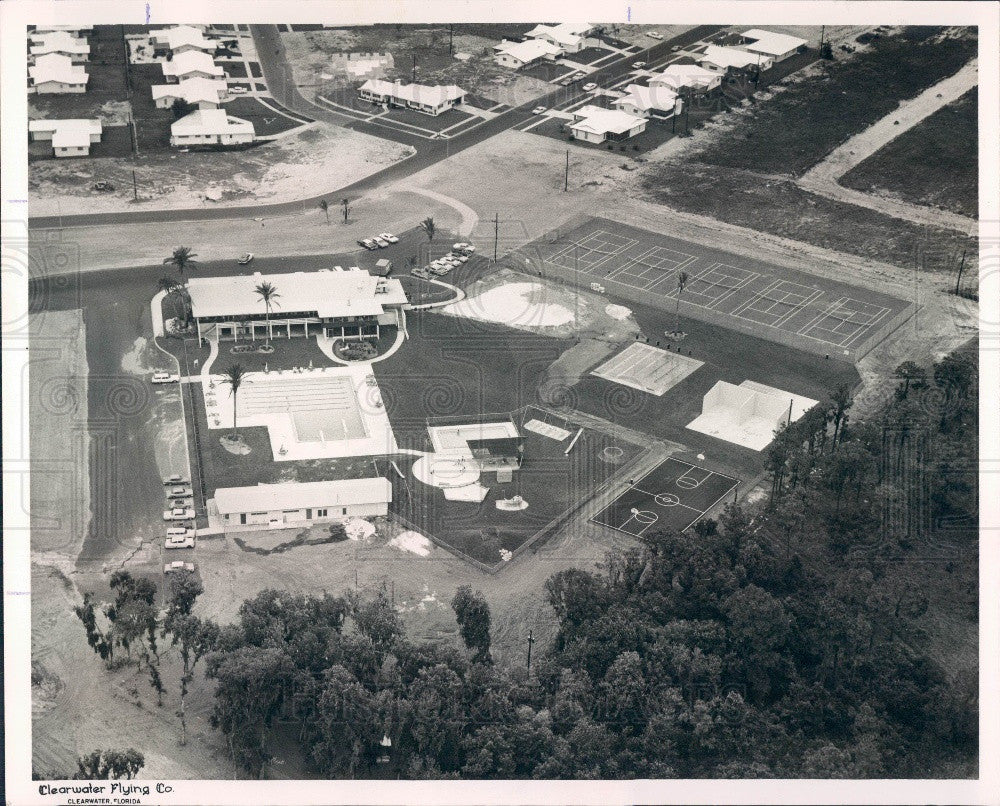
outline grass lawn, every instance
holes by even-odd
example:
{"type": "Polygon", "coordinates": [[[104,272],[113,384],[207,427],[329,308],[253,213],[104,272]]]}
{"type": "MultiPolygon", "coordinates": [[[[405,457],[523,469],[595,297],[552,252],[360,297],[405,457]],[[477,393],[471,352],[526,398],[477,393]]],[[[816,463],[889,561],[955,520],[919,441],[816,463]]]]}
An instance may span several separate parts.
{"type": "MultiPolygon", "coordinates": [[[[132,143],[130,126],[104,126],[100,142],[91,144],[89,157],[130,157],[132,153],[132,143]]],[[[39,141],[29,144],[29,161],[48,159],[57,159],[54,154],[50,142],[39,141]]]]}
{"type": "Polygon", "coordinates": [[[552,62],[543,61],[533,65],[518,70],[518,74],[534,77],[548,82],[575,72],[574,68],[552,62]]]}
{"type": "Polygon", "coordinates": [[[224,107],[229,114],[253,122],[255,133],[259,136],[271,136],[301,126],[302,122],[297,119],[292,119],[265,106],[256,99],[251,97],[238,97],[224,104],[224,107]]]}
{"type": "Polygon", "coordinates": [[[465,122],[479,120],[473,116],[461,111],[453,109],[436,116],[427,115],[411,109],[391,108],[386,112],[380,115],[379,120],[384,121],[398,121],[412,126],[437,132],[465,122]]]}
{"type": "Polygon", "coordinates": [[[978,210],[978,162],[976,148],[978,133],[978,114],[977,91],[973,90],[949,104],[891,142],[838,180],[842,185],[864,191],[885,190],[913,203],[934,205],[967,216],[976,217],[978,210]]]}
{"type": "Polygon", "coordinates": [[[247,70],[245,64],[241,61],[239,62],[227,62],[222,64],[227,76],[231,78],[247,78],[248,76],[247,70]]]}
{"type": "Polygon", "coordinates": [[[584,65],[589,65],[613,53],[611,50],[599,47],[588,47],[578,52],[565,54],[562,58],[584,65]]]}
{"type": "Polygon", "coordinates": [[[956,72],[976,53],[977,44],[974,30],[966,29],[961,36],[936,41],[931,38],[916,39],[911,35],[882,38],[873,43],[870,50],[843,61],[825,63],[817,74],[804,79],[758,107],[755,115],[727,137],[703,149],[698,156],[702,162],[732,168],[744,168],[768,173],[800,175],[842,142],[894,109],[898,101],[913,97],[934,83],[956,72]]]}
{"type": "MultiPolygon", "coordinates": [[[[645,131],[624,141],[607,141],[603,143],[591,143],[577,139],[569,139],[569,121],[559,118],[549,118],[544,122],[530,129],[529,132],[556,139],[577,147],[602,150],[619,153],[623,156],[636,157],[662,144],[678,134],[684,132],[684,115],[678,119],[674,132],[671,121],[649,121],[645,131]]],[[[692,119],[692,127],[697,120],[692,119]]]]}
{"type": "Polygon", "coordinates": [[[251,75],[255,78],[262,78],[263,74],[261,66],[258,62],[249,62],[251,75]]]}
{"type": "Polygon", "coordinates": [[[131,97],[134,119],[136,124],[139,154],[146,154],[152,151],[170,152],[170,127],[175,119],[172,109],[161,109],[156,107],[152,97],[151,86],[165,84],[161,63],[132,65],[130,71],[133,92],[131,97]]]}

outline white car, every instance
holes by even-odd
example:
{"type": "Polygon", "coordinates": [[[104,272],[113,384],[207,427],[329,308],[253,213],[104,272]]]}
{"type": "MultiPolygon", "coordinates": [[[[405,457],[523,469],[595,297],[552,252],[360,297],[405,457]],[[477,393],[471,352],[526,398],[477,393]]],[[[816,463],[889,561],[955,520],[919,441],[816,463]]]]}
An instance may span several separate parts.
{"type": "Polygon", "coordinates": [[[597,89],[598,85],[594,82],[590,82],[583,85],[582,89],[588,92],[597,89]]]}
{"type": "Polygon", "coordinates": [[[157,372],[152,375],[151,382],[154,384],[160,384],[175,383],[179,382],[179,376],[176,374],[172,374],[165,372],[157,372]]]}
{"type": "Polygon", "coordinates": [[[241,94],[245,94],[248,92],[247,88],[238,86],[234,86],[229,88],[228,89],[228,93],[236,95],[241,94]]]}
{"type": "Polygon", "coordinates": [[[181,526],[182,527],[170,527],[166,529],[166,537],[194,537],[196,534],[195,530],[181,526]]]}
{"type": "Polygon", "coordinates": [[[193,493],[191,487],[181,486],[174,486],[167,493],[167,498],[182,498],[191,496],[193,493]]]}
{"type": "Polygon", "coordinates": [[[447,255],[441,259],[445,264],[450,266],[453,268],[457,268],[462,265],[462,261],[456,257],[451,255],[447,255]]]}
{"type": "Polygon", "coordinates": [[[173,549],[194,548],[195,544],[195,540],[194,537],[188,536],[169,536],[165,539],[164,548],[167,549],[173,549]]]}
{"type": "Polygon", "coordinates": [[[379,238],[391,244],[398,243],[400,239],[392,233],[384,232],[378,235],[378,239],[379,238]]]}
{"type": "Polygon", "coordinates": [[[389,246],[390,242],[380,237],[375,237],[371,239],[374,241],[378,248],[384,248],[389,246]]]}
{"type": "Polygon", "coordinates": [[[165,521],[188,520],[195,518],[195,513],[192,508],[176,507],[163,511],[163,518],[165,521]]]}
{"type": "Polygon", "coordinates": [[[467,262],[469,258],[467,255],[462,254],[453,252],[448,255],[448,258],[461,264],[463,264],[467,262]]]}
{"type": "Polygon", "coordinates": [[[547,111],[547,107],[543,106],[539,106],[532,109],[532,114],[537,115],[543,114],[547,111]]]}
{"type": "Polygon", "coordinates": [[[655,31],[650,31],[646,33],[648,37],[659,40],[663,38],[659,32],[655,31]]]}
{"type": "Polygon", "coordinates": [[[185,477],[180,474],[174,474],[170,476],[163,479],[164,485],[168,486],[172,485],[185,484],[189,482],[185,477]]]}
{"type": "Polygon", "coordinates": [[[454,244],[453,245],[452,250],[456,252],[463,253],[471,256],[476,250],[475,246],[466,242],[459,242],[454,244]]]}
{"type": "Polygon", "coordinates": [[[164,573],[167,573],[184,570],[193,572],[196,569],[193,563],[181,561],[175,561],[164,565],[164,573]]]}
{"type": "Polygon", "coordinates": [[[633,63],[632,64],[632,68],[635,69],[640,69],[644,67],[645,67],[646,63],[645,61],[638,61],[633,63]]]}

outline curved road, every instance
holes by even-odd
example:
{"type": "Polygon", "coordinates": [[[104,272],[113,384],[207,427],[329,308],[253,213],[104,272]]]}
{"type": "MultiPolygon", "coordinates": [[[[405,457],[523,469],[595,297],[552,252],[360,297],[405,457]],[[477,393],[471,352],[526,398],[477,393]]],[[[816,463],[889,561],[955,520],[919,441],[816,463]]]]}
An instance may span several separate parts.
{"type": "MultiPolygon", "coordinates": [[[[335,188],[311,198],[275,204],[223,208],[160,210],[39,217],[29,218],[30,229],[58,229],[82,226],[243,218],[249,216],[294,214],[335,194],[339,197],[354,198],[389,182],[409,176],[449,156],[479,143],[532,118],[530,109],[538,105],[549,107],[574,100],[583,94],[578,85],[559,87],[546,95],[502,113],[467,132],[446,140],[428,140],[356,120],[316,106],[303,97],[292,79],[277,25],[251,25],[251,31],[268,88],[274,98],[291,111],[346,127],[411,145],[418,149],[416,154],[345,187],[335,188]]],[[[622,57],[588,75],[588,81],[609,81],[629,73],[631,59],[638,57],[648,61],[669,54],[673,46],[692,44],[724,26],[699,26],[677,37],[657,44],[640,53],[622,57]]]]}

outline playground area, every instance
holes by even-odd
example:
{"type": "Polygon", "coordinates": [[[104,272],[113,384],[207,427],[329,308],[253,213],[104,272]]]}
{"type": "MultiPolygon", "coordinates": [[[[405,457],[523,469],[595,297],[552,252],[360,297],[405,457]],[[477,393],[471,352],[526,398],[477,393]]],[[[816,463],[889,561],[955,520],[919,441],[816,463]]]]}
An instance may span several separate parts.
{"type": "Polygon", "coordinates": [[[636,481],[607,507],[591,518],[591,522],[639,537],[651,531],[662,530],[684,531],[692,526],[738,486],[737,479],[669,457],[649,473],[636,481]]]}
{"type": "Polygon", "coordinates": [[[914,306],[909,302],[865,289],[746,258],[595,217],[547,235],[520,251],[538,271],[576,285],[596,283],[610,295],[675,310],[680,276],[686,277],[680,296],[680,314],[842,360],[857,361],[911,316],[914,306]]]}

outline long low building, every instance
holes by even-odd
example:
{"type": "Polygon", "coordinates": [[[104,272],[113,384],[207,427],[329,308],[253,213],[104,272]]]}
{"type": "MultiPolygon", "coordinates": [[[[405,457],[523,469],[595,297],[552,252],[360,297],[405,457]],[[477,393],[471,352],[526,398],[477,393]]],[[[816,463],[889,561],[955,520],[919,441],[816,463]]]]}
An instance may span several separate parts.
{"type": "Polygon", "coordinates": [[[151,90],[154,105],[158,108],[169,108],[178,100],[194,105],[199,109],[217,109],[228,97],[228,86],[225,80],[198,78],[187,78],[176,84],[152,85],[151,90]]]}
{"type": "Polygon", "coordinates": [[[739,46],[752,53],[761,54],[777,62],[789,58],[808,46],[807,40],[792,36],[760,29],[752,29],[741,34],[744,43],[739,46]]]}
{"type": "Polygon", "coordinates": [[[199,109],[172,123],[170,145],[176,147],[207,145],[221,145],[225,146],[244,145],[254,142],[255,132],[252,122],[228,115],[224,109],[199,109]]]}
{"type": "Polygon", "coordinates": [[[154,47],[154,52],[179,54],[190,51],[199,51],[209,54],[214,54],[217,44],[214,40],[207,39],[201,29],[188,25],[179,25],[171,28],[155,30],[150,32],[149,37],[154,47]]]}
{"type": "Polygon", "coordinates": [[[578,52],[586,48],[590,44],[586,36],[594,30],[593,24],[585,23],[562,23],[555,25],[539,24],[524,35],[530,40],[541,40],[546,41],[558,47],[564,52],[578,52]]]}
{"type": "Polygon", "coordinates": [[[392,497],[391,483],[384,477],[366,478],[329,481],[280,483],[217,489],[208,506],[210,520],[215,518],[224,530],[253,530],[274,529],[325,522],[342,521],[352,517],[369,517],[386,516],[392,497]]]}
{"type": "Polygon", "coordinates": [[[102,134],[102,124],[100,119],[57,119],[29,121],[29,136],[32,141],[51,141],[55,157],[88,156],[91,143],[100,142],[102,134]]]}
{"type": "Polygon", "coordinates": [[[708,45],[705,52],[699,59],[699,64],[707,70],[723,74],[733,71],[757,69],[761,71],[769,69],[773,64],[773,58],[760,53],[753,53],[738,48],[708,45]]]}
{"type": "Polygon", "coordinates": [[[503,41],[494,47],[494,60],[502,66],[518,69],[545,61],[553,61],[563,54],[563,49],[549,41],[542,39],[531,39],[521,42],[503,41]]]}
{"type": "Polygon", "coordinates": [[[299,272],[269,275],[258,273],[240,276],[189,279],[187,287],[200,344],[205,339],[233,340],[281,337],[307,337],[321,334],[329,338],[345,340],[379,337],[381,325],[401,325],[407,297],[399,280],[375,277],[357,268],[349,271],[299,272]],[[268,316],[260,296],[255,289],[263,283],[270,283],[279,293],[268,316]]]}
{"type": "Polygon", "coordinates": [[[587,105],[572,112],[575,121],[568,124],[570,131],[574,138],[593,143],[602,143],[607,140],[622,141],[646,130],[647,119],[618,110],[612,110],[592,105],[587,105]]]}
{"type": "Polygon", "coordinates": [[[162,63],[162,70],[166,81],[180,81],[187,78],[225,79],[225,72],[222,66],[215,64],[212,56],[207,53],[196,50],[190,50],[178,54],[169,60],[162,63]]]}
{"type": "Polygon", "coordinates": [[[362,99],[373,103],[412,109],[428,115],[436,116],[463,103],[466,92],[456,85],[437,85],[403,84],[399,81],[393,82],[377,79],[368,79],[358,89],[358,96],[362,99]]]}
{"type": "Polygon", "coordinates": [[[667,119],[682,111],[683,102],[673,90],[663,86],[644,86],[632,84],[627,86],[624,95],[613,102],[615,108],[637,117],[667,119]]]}

